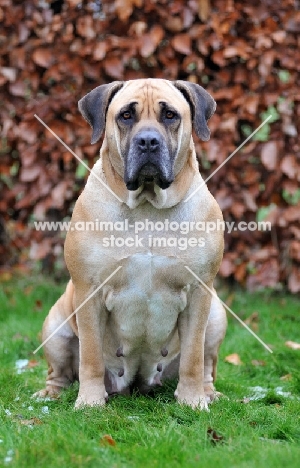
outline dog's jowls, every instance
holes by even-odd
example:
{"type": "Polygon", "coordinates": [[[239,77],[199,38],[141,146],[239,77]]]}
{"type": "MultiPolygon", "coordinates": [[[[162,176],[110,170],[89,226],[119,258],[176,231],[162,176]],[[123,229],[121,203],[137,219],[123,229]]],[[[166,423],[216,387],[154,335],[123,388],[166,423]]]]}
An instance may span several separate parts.
{"type": "Polygon", "coordinates": [[[40,396],[55,395],[79,378],[80,386],[75,407],[86,405],[103,405],[110,393],[129,393],[134,385],[144,392],[168,378],[179,377],[175,395],[178,401],[196,408],[207,408],[207,403],[217,396],[214,386],[218,351],[226,331],[226,316],[220,301],[211,295],[185,267],[187,266],[211,289],[223,255],[223,232],[216,230],[210,233],[202,232],[203,246],[194,246],[195,232],[190,231],[185,236],[190,245],[185,249],[179,249],[175,242],[181,235],[179,231],[169,230],[153,234],[148,225],[142,233],[143,240],[132,246],[130,239],[135,238],[134,224],[146,221],[155,223],[216,222],[223,219],[219,207],[205,185],[189,201],[184,201],[203,181],[199,171],[191,132],[193,127],[197,136],[203,140],[209,140],[207,121],[215,111],[215,101],[201,86],[182,81],[172,82],[160,79],[142,79],[99,86],[79,101],[79,109],[92,128],[92,143],[96,143],[105,131],[99,159],[95,165],[87,183],[75,206],[72,218],[72,229],[68,232],[65,245],[65,258],[71,277],[65,292],[50,311],[43,328],[43,341],[120,266],[122,267],[44,346],[49,367],[45,390],[38,392],[40,396]],[[76,222],[122,222],[127,219],[132,227],[124,232],[94,230],[75,230],[76,222]],[[114,234],[127,240],[122,248],[105,243],[104,239],[114,234]],[[153,245],[148,240],[156,234],[166,241],[153,245]],[[117,195],[118,199],[99,182],[99,178],[117,195]]]}

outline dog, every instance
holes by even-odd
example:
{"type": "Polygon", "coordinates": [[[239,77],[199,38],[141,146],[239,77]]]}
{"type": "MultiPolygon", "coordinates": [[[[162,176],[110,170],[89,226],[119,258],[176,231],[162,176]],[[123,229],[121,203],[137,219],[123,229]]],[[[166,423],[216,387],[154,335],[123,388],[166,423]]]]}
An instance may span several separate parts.
{"type": "MultiPolygon", "coordinates": [[[[165,243],[154,243],[154,235],[151,224],[176,227],[176,223],[218,222],[223,220],[219,206],[204,183],[199,171],[192,135],[192,128],[200,139],[207,141],[211,135],[207,123],[217,107],[211,95],[200,86],[189,82],[158,79],[139,79],[126,82],[119,81],[97,87],[79,101],[79,110],[92,128],[91,144],[96,143],[105,131],[99,159],[94,166],[83,191],[76,202],[65,244],[65,259],[71,278],[64,293],[52,308],[44,323],[42,335],[48,367],[47,387],[36,394],[41,397],[55,396],[74,381],[79,379],[79,391],[75,407],[104,405],[109,395],[117,393],[129,394],[134,386],[145,392],[169,378],[179,377],[175,395],[178,402],[199,409],[208,409],[207,404],[219,396],[214,387],[219,347],[225,335],[227,323],[225,311],[213,288],[213,281],[218,271],[223,255],[223,231],[201,232],[203,246],[195,245],[195,231],[186,233],[188,248],[177,248],[181,233],[165,229],[164,236],[165,243]],[[129,229],[121,233],[122,248],[111,242],[115,237],[102,230],[78,230],[75,223],[110,221],[115,227],[128,220],[129,229]],[[142,221],[146,225],[142,240],[133,238],[134,226],[142,221]],[[185,201],[202,183],[204,185],[189,200],[185,201]],[[59,326],[58,331],[49,339],[59,326]]],[[[112,234],[121,236],[116,227],[112,234]]]]}

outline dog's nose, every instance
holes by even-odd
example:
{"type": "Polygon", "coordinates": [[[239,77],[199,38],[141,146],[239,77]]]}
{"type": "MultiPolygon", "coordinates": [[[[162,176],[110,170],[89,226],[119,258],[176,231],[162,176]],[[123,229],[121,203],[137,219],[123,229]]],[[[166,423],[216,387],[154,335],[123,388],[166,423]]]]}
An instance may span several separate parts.
{"type": "Polygon", "coordinates": [[[144,152],[152,152],[156,150],[158,148],[159,144],[160,137],[158,133],[158,132],[151,130],[144,130],[137,135],[137,144],[140,150],[144,152]]]}

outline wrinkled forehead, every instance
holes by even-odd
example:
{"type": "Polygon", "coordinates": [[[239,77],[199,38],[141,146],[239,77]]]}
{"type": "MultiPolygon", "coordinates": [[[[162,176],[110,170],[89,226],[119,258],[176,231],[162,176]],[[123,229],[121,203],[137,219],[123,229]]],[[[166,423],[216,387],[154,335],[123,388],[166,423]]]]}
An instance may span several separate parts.
{"type": "Polygon", "coordinates": [[[161,107],[161,103],[165,103],[172,108],[174,108],[181,113],[189,112],[190,110],[189,105],[179,90],[169,81],[161,79],[142,79],[128,81],[114,97],[109,107],[113,112],[117,112],[125,106],[133,102],[137,102],[137,107],[140,112],[151,114],[153,111],[158,112],[161,107]]]}

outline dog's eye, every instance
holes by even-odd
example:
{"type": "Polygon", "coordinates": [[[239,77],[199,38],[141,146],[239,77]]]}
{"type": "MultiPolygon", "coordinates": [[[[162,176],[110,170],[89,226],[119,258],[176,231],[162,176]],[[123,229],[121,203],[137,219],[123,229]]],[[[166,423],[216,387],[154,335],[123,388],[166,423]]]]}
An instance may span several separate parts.
{"type": "Polygon", "coordinates": [[[173,119],[175,117],[175,113],[169,110],[165,112],[167,113],[165,114],[167,119],[173,119]]]}
{"type": "Polygon", "coordinates": [[[122,113],[121,116],[124,120],[127,120],[131,118],[131,113],[130,111],[126,111],[122,113]]]}

